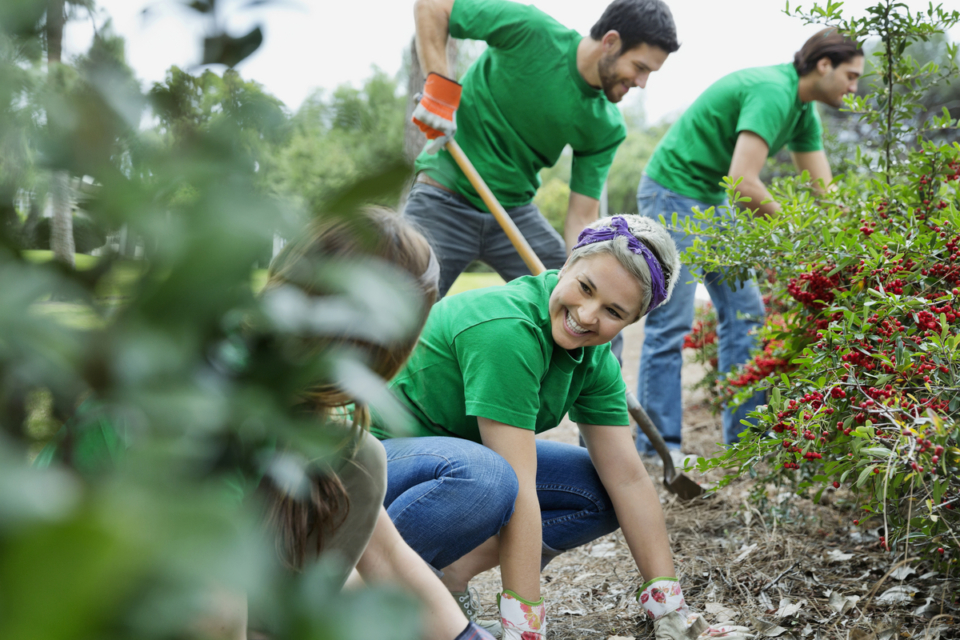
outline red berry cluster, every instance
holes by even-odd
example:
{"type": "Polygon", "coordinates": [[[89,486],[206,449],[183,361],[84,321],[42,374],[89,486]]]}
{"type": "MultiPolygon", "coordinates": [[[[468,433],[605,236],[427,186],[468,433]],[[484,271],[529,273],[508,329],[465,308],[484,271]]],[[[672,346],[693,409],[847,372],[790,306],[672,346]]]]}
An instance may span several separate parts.
{"type": "Polygon", "coordinates": [[[717,340],[716,326],[715,322],[709,327],[702,321],[695,321],[693,325],[690,333],[685,336],[684,341],[683,348],[701,349],[706,345],[715,343],[717,340]]]}
{"type": "Polygon", "coordinates": [[[754,359],[743,366],[736,375],[727,380],[727,384],[732,387],[737,388],[751,385],[775,373],[792,371],[795,367],[783,358],[775,355],[778,348],[782,347],[782,343],[778,341],[769,341],[764,347],[763,352],[754,357],[754,359]]]}
{"type": "Polygon", "coordinates": [[[821,267],[815,267],[808,272],[802,274],[797,278],[790,279],[787,286],[788,293],[795,299],[802,304],[813,310],[819,311],[835,300],[835,292],[840,285],[841,276],[839,272],[829,275],[836,267],[829,265],[821,267]]]}

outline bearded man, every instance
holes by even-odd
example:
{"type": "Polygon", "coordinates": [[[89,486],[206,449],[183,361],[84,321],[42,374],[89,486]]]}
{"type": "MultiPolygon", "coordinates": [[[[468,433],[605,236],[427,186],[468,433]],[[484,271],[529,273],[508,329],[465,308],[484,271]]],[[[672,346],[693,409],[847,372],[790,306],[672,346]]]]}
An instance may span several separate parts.
{"type": "Polygon", "coordinates": [[[432,141],[416,160],[417,180],[403,213],[425,230],[441,265],[440,295],[444,295],[464,268],[476,259],[488,263],[507,281],[530,272],[451,155],[442,146],[454,137],[547,268],[560,268],[582,229],[598,217],[601,192],[618,146],[626,137],[626,127],[617,105],[634,86],[645,87],[649,74],[660,69],[669,54],[679,49],[673,17],[662,0],[614,0],[586,38],[532,6],[501,0],[416,0],[415,9],[417,51],[422,68],[428,74],[422,97],[412,118],[432,141]],[[571,190],[563,238],[554,230],[532,202],[540,183],[539,170],[556,164],[566,144],[573,148],[571,190]],[[488,46],[457,84],[447,66],[446,45],[448,36],[486,41],[488,46]]]}

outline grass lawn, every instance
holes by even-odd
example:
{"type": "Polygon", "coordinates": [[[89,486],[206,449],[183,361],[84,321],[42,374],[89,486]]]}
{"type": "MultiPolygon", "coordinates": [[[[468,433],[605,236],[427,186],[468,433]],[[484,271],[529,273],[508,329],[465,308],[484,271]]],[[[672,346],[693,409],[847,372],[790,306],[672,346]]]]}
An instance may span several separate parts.
{"type": "Polygon", "coordinates": [[[462,273],[453,284],[447,295],[454,295],[466,291],[505,284],[503,280],[498,273],[488,272],[486,273],[462,273]]]}

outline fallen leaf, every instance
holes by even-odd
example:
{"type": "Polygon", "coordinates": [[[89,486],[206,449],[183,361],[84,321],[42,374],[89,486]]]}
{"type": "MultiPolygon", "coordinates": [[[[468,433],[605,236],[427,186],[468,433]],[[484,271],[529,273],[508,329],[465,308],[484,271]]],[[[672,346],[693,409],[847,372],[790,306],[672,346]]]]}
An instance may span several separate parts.
{"type": "Polygon", "coordinates": [[[769,597],[765,592],[761,591],[762,592],[758,595],[758,599],[762,608],[766,611],[773,610],[775,609],[772,602],[769,597]]]}
{"type": "Polygon", "coordinates": [[[876,632],[877,640],[894,640],[899,637],[902,626],[902,622],[898,622],[890,623],[876,632]]]}
{"type": "Polygon", "coordinates": [[[705,606],[706,612],[714,616],[717,624],[724,622],[732,622],[737,617],[737,613],[733,610],[719,603],[713,602],[708,602],[705,606]]]}
{"type": "Polygon", "coordinates": [[[812,626],[809,622],[800,633],[802,637],[806,637],[812,634],[813,632],[813,628],[812,626]]]}
{"type": "Polygon", "coordinates": [[[917,590],[910,586],[894,586],[886,591],[875,600],[879,604],[895,604],[911,602],[917,590]]]}
{"type": "Polygon", "coordinates": [[[889,575],[896,580],[903,580],[912,575],[917,573],[916,569],[912,567],[908,566],[900,566],[889,575]]]}
{"type": "Polygon", "coordinates": [[[611,636],[606,640],[635,640],[635,636],[611,636]]]}
{"type": "Polygon", "coordinates": [[[824,554],[826,560],[831,563],[838,562],[844,562],[850,560],[855,556],[852,554],[844,553],[837,549],[834,549],[824,554]]]}
{"type": "Polygon", "coordinates": [[[759,546],[756,542],[755,544],[747,546],[745,545],[740,548],[741,554],[733,561],[733,565],[742,561],[759,546]]]}
{"type": "Polygon", "coordinates": [[[779,618],[790,617],[795,615],[802,607],[806,605],[806,600],[800,600],[793,604],[788,598],[782,598],[779,604],[779,607],[775,615],[779,618]]]}
{"type": "Polygon", "coordinates": [[[928,597],[923,605],[917,608],[912,614],[919,617],[931,617],[939,612],[939,606],[934,597],[928,597]]]}
{"type": "MultiPolygon", "coordinates": [[[[755,622],[760,631],[760,634],[765,637],[779,637],[788,632],[787,629],[772,622],[761,619],[756,619],[755,622]]],[[[792,638],[792,633],[788,635],[792,638]]]]}
{"type": "Polygon", "coordinates": [[[924,633],[923,640],[940,640],[941,634],[949,630],[951,628],[947,625],[938,625],[938,626],[926,629],[924,633]]]}
{"type": "Polygon", "coordinates": [[[836,612],[841,615],[845,614],[848,611],[860,600],[860,596],[842,596],[839,592],[833,591],[829,597],[828,605],[836,612]]]}
{"type": "Polygon", "coordinates": [[[593,545],[593,546],[590,552],[590,556],[595,557],[609,557],[615,555],[615,543],[611,542],[607,543],[600,543],[593,545]]]}

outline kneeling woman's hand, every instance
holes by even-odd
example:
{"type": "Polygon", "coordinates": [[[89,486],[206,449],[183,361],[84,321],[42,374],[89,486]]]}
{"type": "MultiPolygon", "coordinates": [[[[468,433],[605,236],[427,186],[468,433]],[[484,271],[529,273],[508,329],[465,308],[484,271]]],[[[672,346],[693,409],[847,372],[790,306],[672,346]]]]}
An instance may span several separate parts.
{"type": "Polygon", "coordinates": [[[545,608],[543,598],[536,602],[525,601],[511,591],[507,590],[498,595],[498,603],[503,629],[503,634],[501,640],[544,640],[546,636],[545,608]]]}
{"type": "Polygon", "coordinates": [[[689,640],[713,638],[721,638],[725,640],[745,640],[756,636],[747,627],[726,625],[710,626],[701,614],[692,612],[686,605],[679,583],[675,578],[658,578],[645,583],[637,593],[637,598],[643,607],[648,617],[654,621],[655,636],[656,640],[689,640]]]}

